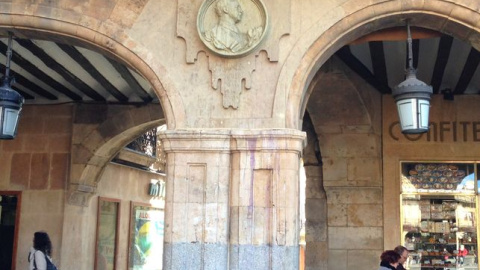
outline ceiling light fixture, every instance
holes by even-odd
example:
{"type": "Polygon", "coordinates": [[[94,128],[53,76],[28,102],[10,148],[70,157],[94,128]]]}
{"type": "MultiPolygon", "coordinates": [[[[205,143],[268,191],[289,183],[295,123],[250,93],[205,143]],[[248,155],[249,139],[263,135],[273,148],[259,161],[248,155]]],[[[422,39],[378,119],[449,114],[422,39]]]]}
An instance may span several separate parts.
{"type": "Polygon", "coordinates": [[[418,134],[427,132],[429,128],[429,113],[431,96],[433,92],[432,87],[417,79],[416,76],[416,71],[413,67],[412,46],[412,41],[409,22],[407,20],[407,30],[408,36],[407,40],[408,48],[408,63],[409,65],[406,71],[406,79],[393,89],[392,93],[397,105],[402,133],[409,134],[418,134]]]}
{"type": "Polygon", "coordinates": [[[6,140],[10,139],[14,139],[17,133],[17,127],[21,109],[24,102],[24,98],[17,92],[10,87],[14,80],[13,76],[10,76],[10,63],[12,52],[11,47],[13,34],[9,32],[8,42],[8,46],[6,54],[6,69],[4,77],[2,79],[2,84],[0,87],[0,139],[6,140]]]}

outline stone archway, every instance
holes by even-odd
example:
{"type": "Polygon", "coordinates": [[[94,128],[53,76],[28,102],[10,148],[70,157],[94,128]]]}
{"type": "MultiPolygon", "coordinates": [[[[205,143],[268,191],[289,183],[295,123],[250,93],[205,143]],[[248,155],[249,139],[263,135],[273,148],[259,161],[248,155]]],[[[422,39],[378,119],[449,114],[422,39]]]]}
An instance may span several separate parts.
{"type": "MultiPolygon", "coordinates": [[[[178,91],[168,75],[165,68],[155,61],[151,51],[141,45],[126,34],[124,25],[108,22],[107,28],[105,18],[89,17],[84,14],[70,10],[65,10],[49,6],[40,6],[25,4],[12,4],[12,9],[25,11],[24,14],[6,12],[0,16],[0,29],[11,31],[16,36],[24,38],[41,39],[66,43],[83,47],[111,57],[135,70],[148,81],[159,98],[167,123],[168,128],[173,129],[180,123],[185,120],[185,111],[182,102],[179,97],[178,91]],[[43,17],[27,12],[35,7],[50,15],[43,17]]],[[[96,13],[98,17],[102,16],[96,13]]]]}
{"type": "MultiPolygon", "coordinates": [[[[414,2],[389,1],[376,4],[351,0],[343,5],[331,10],[328,17],[337,18],[332,24],[326,24],[322,19],[301,37],[293,49],[294,53],[290,54],[281,72],[280,79],[277,86],[278,92],[282,89],[288,89],[286,124],[286,128],[300,128],[300,123],[309,96],[308,88],[313,78],[322,65],[339,49],[344,45],[363,36],[378,30],[405,25],[405,19],[409,19],[411,25],[438,31],[469,42],[476,48],[480,47],[480,34],[477,28],[477,23],[480,19],[480,13],[474,11],[467,6],[472,3],[465,1],[458,2],[440,1],[414,2]]],[[[282,95],[275,97],[275,109],[282,103],[282,95]]]]}
{"type": "Polygon", "coordinates": [[[109,130],[107,134],[102,134],[102,126],[109,126],[116,121],[113,117],[102,124],[90,134],[83,134],[79,137],[84,141],[74,141],[72,149],[72,165],[68,201],[78,205],[85,205],[91,195],[104,167],[120,148],[122,143],[126,144],[147,129],[164,121],[170,129],[174,129],[178,123],[185,119],[183,106],[176,89],[162,66],[154,61],[150,51],[139,44],[124,31],[125,25],[109,22],[109,27],[104,27],[105,20],[99,12],[91,16],[66,9],[60,9],[50,6],[40,6],[24,4],[12,4],[12,9],[25,11],[25,14],[17,13],[0,15],[0,28],[13,32],[15,36],[63,42],[87,48],[108,56],[134,69],[147,80],[155,91],[160,100],[161,106],[150,105],[146,107],[130,109],[122,114],[130,120],[109,130]],[[42,9],[50,17],[40,17],[27,12],[31,9],[42,9]],[[75,21],[76,17],[88,22],[75,21]]]}
{"type": "MultiPolygon", "coordinates": [[[[479,34],[476,27],[480,14],[462,6],[458,3],[447,3],[443,1],[434,1],[427,3],[404,5],[397,3],[382,3],[358,8],[349,15],[330,25],[324,25],[320,23],[304,36],[296,45],[299,53],[290,55],[282,71],[281,81],[278,87],[284,87],[289,89],[286,118],[286,126],[292,128],[298,128],[307,109],[315,83],[319,81],[319,70],[332,56],[340,47],[360,37],[375,31],[396,26],[404,26],[404,20],[408,18],[413,25],[438,31],[470,42],[473,47],[478,47],[478,40],[479,34]],[[435,5],[442,5],[442,8],[436,8],[435,5]]],[[[387,209],[399,209],[398,202],[387,198],[382,198],[382,193],[393,194],[388,190],[391,186],[383,186],[381,169],[382,156],[373,157],[369,160],[356,160],[357,165],[350,163],[349,156],[334,160],[329,156],[325,162],[336,162],[343,165],[346,172],[344,176],[347,181],[352,179],[351,175],[357,166],[369,166],[373,169],[377,168],[380,182],[371,186],[362,187],[354,192],[368,192],[369,196],[376,197],[381,205],[376,204],[377,210],[384,215],[382,224],[371,223],[370,226],[386,228],[400,224],[399,218],[389,219],[394,213],[386,214],[387,209]]],[[[340,269],[349,269],[356,266],[352,261],[360,262],[369,256],[376,262],[379,250],[399,244],[397,240],[401,238],[397,235],[385,235],[392,230],[383,230],[383,240],[371,246],[369,252],[361,252],[362,247],[352,247],[351,250],[342,251],[342,247],[337,245],[334,252],[328,251],[328,247],[324,251],[316,250],[317,254],[311,254],[311,258],[319,259],[308,267],[308,242],[307,245],[307,269],[315,269],[326,265],[329,256],[345,264],[337,267],[340,269]],[[327,253],[327,257],[319,258],[327,253]]],[[[349,193],[349,187],[345,185],[335,192],[327,191],[327,197],[330,196],[327,205],[338,204],[338,200],[353,201],[359,199],[353,192],[349,193]]],[[[333,142],[337,144],[347,143],[344,135],[323,136],[319,131],[322,153],[324,148],[333,142]]],[[[358,218],[354,212],[366,211],[366,206],[346,203],[345,216],[349,218],[358,218]]],[[[348,229],[329,228],[332,221],[328,221],[328,238],[340,234],[349,234],[348,229]]],[[[322,172],[310,176],[307,171],[307,185],[318,181],[318,176],[325,180],[322,172]]],[[[326,178],[333,177],[329,175],[328,163],[326,168],[322,168],[326,178]]],[[[373,143],[381,145],[381,138],[376,138],[373,143]]],[[[370,233],[367,229],[359,232],[366,235],[370,233]]],[[[329,245],[341,238],[336,237],[334,241],[328,240],[329,245]]],[[[329,264],[329,269],[337,269],[334,265],[329,264]]],[[[365,221],[360,219],[352,222],[361,223],[365,221]]],[[[334,14],[340,10],[334,10],[330,12],[334,14]]],[[[332,155],[328,152],[331,148],[326,151],[326,155],[332,155]]],[[[379,136],[373,132],[371,136],[379,136]]],[[[307,212],[307,227],[309,217],[307,212]]]]}
{"type": "Polygon", "coordinates": [[[113,105],[108,106],[102,105],[103,110],[96,105],[77,105],[75,113],[75,118],[73,126],[73,135],[71,159],[71,173],[68,188],[68,202],[75,205],[87,206],[90,198],[95,194],[96,187],[105,167],[112,158],[117,153],[129,142],[147,131],[164,123],[165,123],[163,113],[161,109],[158,105],[148,105],[140,107],[136,106],[121,106],[117,108],[113,105]],[[92,121],[92,119],[102,119],[98,122],[92,121]]]}

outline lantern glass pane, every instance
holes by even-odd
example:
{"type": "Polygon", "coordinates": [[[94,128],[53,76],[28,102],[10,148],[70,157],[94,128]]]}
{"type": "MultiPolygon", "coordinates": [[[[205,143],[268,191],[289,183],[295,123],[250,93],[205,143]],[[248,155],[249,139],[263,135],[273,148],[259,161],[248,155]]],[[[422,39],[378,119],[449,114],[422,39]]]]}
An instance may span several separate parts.
{"type": "Polygon", "coordinates": [[[428,129],[429,127],[429,107],[430,109],[429,101],[427,100],[418,100],[418,105],[420,114],[419,116],[420,124],[420,128],[423,129],[428,129]]]}
{"type": "Polygon", "coordinates": [[[417,118],[417,112],[416,99],[405,99],[403,100],[399,100],[397,103],[397,107],[398,111],[402,130],[409,129],[413,129],[417,128],[418,123],[417,118]]]}
{"type": "Polygon", "coordinates": [[[3,135],[14,136],[15,134],[17,123],[18,122],[19,110],[17,110],[9,108],[5,108],[4,111],[4,115],[5,113],[3,120],[4,120],[3,125],[3,135]]]}

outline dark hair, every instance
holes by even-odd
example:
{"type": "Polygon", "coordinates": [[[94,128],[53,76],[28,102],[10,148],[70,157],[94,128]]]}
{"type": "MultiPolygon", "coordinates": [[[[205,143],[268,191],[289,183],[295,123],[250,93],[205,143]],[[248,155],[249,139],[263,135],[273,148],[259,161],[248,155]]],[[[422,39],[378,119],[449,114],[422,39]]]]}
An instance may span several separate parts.
{"type": "Polygon", "coordinates": [[[393,264],[398,262],[400,258],[400,255],[396,252],[393,250],[388,250],[384,252],[383,252],[380,257],[381,260],[388,263],[393,264]]]}
{"type": "Polygon", "coordinates": [[[39,250],[46,254],[46,255],[51,256],[52,248],[51,240],[50,239],[47,233],[42,231],[40,231],[34,233],[33,245],[34,249],[39,250]]]}
{"type": "Polygon", "coordinates": [[[400,255],[401,256],[406,250],[408,253],[408,249],[405,247],[400,245],[396,247],[395,247],[394,251],[400,255]]]}

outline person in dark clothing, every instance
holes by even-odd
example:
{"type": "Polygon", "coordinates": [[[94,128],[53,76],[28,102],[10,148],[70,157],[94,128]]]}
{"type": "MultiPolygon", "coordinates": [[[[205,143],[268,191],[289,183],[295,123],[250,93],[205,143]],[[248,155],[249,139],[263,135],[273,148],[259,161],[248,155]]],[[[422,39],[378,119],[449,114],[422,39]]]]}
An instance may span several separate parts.
{"type": "Polygon", "coordinates": [[[403,246],[399,245],[400,246],[395,247],[394,251],[398,254],[400,255],[399,264],[396,269],[397,270],[405,270],[406,268],[404,266],[405,263],[408,258],[408,255],[409,253],[407,248],[403,246]]]}
{"type": "Polygon", "coordinates": [[[384,252],[383,252],[380,257],[381,261],[379,270],[397,270],[398,264],[399,266],[400,255],[396,252],[393,250],[388,250],[384,252]]]}

